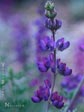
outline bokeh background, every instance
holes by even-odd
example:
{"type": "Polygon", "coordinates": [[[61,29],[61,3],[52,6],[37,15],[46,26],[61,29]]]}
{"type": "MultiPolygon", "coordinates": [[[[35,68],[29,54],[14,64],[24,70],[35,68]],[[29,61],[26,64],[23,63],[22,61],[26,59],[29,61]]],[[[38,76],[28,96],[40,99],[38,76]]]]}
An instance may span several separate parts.
{"type": "MultiPolygon", "coordinates": [[[[45,55],[39,50],[38,46],[39,40],[45,35],[51,35],[49,31],[45,29],[44,23],[45,19],[44,14],[44,5],[46,1],[47,0],[0,0],[0,112],[44,112],[47,105],[43,102],[39,104],[34,104],[31,100],[31,95],[32,97],[34,91],[43,81],[46,77],[52,78],[51,74],[50,72],[47,76],[46,74],[42,74],[39,72],[36,64],[37,58],[40,55],[45,55]]],[[[59,38],[64,37],[65,39],[70,41],[71,45],[69,48],[62,53],[58,52],[57,57],[61,57],[62,60],[67,63],[68,66],[73,69],[73,74],[77,74],[79,73],[83,75],[84,73],[84,53],[80,49],[80,45],[84,43],[84,0],[53,0],[55,3],[55,5],[57,13],[57,18],[61,20],[63,24],[61,29],[56,33],[56,38],[59,38]]],[[[64,77],[58,76],[58,82],[56,82],[56,90],[57,88],[60,92],[60,83],[64,77]]],[[[80,102],[78,106],[75,106],[78,108],[78,112],[84,112],[84,108],[83,104],[84,102],[80,102]]],[[[52,112],[56,109],[51,108],[50,112],[52,112]]]]}

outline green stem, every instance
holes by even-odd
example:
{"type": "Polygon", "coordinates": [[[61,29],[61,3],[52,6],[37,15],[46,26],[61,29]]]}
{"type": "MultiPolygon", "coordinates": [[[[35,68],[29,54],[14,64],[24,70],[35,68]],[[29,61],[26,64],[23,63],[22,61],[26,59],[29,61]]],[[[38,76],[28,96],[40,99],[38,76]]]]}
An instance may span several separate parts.
{"type": "Polygon", "coordinates": [[[84,77],[83,77],[76,90],[71,101],[69,106],[68,107],[66,111],[67,112],[70,110],[72,110],[73,105],[78,95],[82,85],[83,85],[84,81],[84,77]]]}

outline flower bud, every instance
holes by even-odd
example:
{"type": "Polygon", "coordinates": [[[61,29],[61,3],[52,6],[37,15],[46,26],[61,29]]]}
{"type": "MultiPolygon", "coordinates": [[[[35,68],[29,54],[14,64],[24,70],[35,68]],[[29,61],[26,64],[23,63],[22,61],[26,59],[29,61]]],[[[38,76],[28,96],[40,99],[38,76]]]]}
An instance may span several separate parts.
{"type": "Polygon", "coordinates": [[[51,19],[56,18],[54,17],[58,14],[54,11],[52,13],[49,11],[45,11],[45,15],[46,17],[51,19]]]}
{"type": "Polygon", "coordinates": [[[54,3],[49,1],[47,3],[46,1],[45,8],[46,10],[50,11],[54,10],[54,3]]]}

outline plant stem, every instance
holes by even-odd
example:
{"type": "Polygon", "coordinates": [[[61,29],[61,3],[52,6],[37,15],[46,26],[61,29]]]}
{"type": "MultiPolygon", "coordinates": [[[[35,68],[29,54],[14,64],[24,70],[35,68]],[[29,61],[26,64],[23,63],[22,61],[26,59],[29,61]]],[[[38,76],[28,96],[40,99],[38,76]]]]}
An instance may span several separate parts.
{"type": "Polygon", "coordinates": [[[83,85],[84,81],[84,77],[83,77],[77,88],[71,101],[70,104],[67,109],[66,112],[69,112],[67,111],[74,109],[72,108],[75,101],[78,95],[82,85],[83,85]]]}
{"type": "MultiPolygon", "coordinates": [[[[54,86],[55,86],[55,79],[56,79],[56,70],[53,76],[53,83],[52,82],[51,95],[54,89],[54,86]]],[[[54,49],[54,64],[55,64],[55,67],[56,67],[56,49],[54,49]]],[[[52,34],[53,34],[53,40],[55,42],[55,32],[54,31],[52,31],[52,34]]],[[[52,21],[53,22],[53,21],[52,21]]],[[[56,68],[55,68],[56,69],[56,68]]]]}
{"type": "MultiPolygon", "coordinates": [[[[54,86],[55,86],[55,80],[56,80],[56,70],[55,73],[53,74],[53,81],[52,81],[51,94],[48,100],[47,112],[48,112],[50,106],[50,98],[54,90],[54,86]]],[[[55,64],[55,67],[56,67],[56,49],[54,49],[54,64],[55,64]]],[[[55,42],[55,31],[52,30],[53,41],[55,42]]],[[[54,20],[52,20],[52,22],[54,24],[54,20]]],[[[56,69],[56,68],[55,68],[56,69]]]]}

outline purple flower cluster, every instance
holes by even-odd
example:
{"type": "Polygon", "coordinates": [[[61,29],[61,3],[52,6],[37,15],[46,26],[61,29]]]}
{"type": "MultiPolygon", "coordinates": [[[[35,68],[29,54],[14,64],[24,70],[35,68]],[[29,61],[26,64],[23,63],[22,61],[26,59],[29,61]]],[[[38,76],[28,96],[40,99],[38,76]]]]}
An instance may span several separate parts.
{"type": "Polygon", "coordinates": [[[62,23],[62,22],[56,19],[57,20],[54,20],[53,24],[52,22],[49,18],[47,21],[46,19],[46,24],[45,24],[48,29],[52,30],[54,30],[52,29],[57,30],[61,27],[62,23]]]}
{"type": "Polygon", "coordinates": [[[64,105],[63,97],[58,94],[58,92],[53,92],[51,95],[51,89],[50,91],[51,87],[51,82],[47,79],[48,80],[44,80],[44,85],[39,87],[39,88],[35,93],[33,97],[31,98],[34,103],[38,103],[42,101],[42,100],[47,101],[48,101],[49,97],[50,97],[51,104],[57,108],[62,108],[64,105]]]}
{"type": "Polygon", "coordinates": [[[41,50],[45,51],[49,50],[50,51],[54,50],[56,46],[52,38],[51,38],[47,36],[45,37],[41,40],[40,41],[40,46],[41,50]]]}
{"type": "Polygon", "coordinates": [[[72,69],[69,69],[66,65],[66,64],[61,62],[60,59],[57,59],[56,63],[54,63],[54,54],[52,53],[50,53],[48,57],[45,57],[41,59],[39,59],[37,65],[38,63],[38,68],[40,71],[41,72],[47,72],[50,68],[51,70],[54,74],[56,70],[56,66],[58,71],[61,75],[65,76],[68,76],[72,74],[72,69]]]}
{"type": "Polygon", "coordinates": [[[70,77],[65,78],[62,82],[61,85],[62,87],[70,91],[71,90],[75,89],[80,81],[81,81],[82,76],[78,74],[78,75],[73,76],[75,75],[73,75],[70,77]]]}
{"type": "Polygon", "coordinates": [[[52,85],[49,80],[49,79],[44,81],[44,85],[39,87],[39,89],[37,90],[32,98],[32,101],[36,103],[38,103],[43,100],[46,101],[48,101],[48,106],[50,103],[56,107],[56,108],[61,109],[64,105],[63,97],[58,94],[58,92],[54,92],[54,89],[56,76],[58,72],[62,75],[64,76],[68,76],[72,74],[72,69],[69,69],[66,65],[66,64],[61,62],[59,58],[58,60],[56,57],[56,51],[59,50],[57,51],[62,51],[66,49],[70,46],[70,42],[68,41],[65,42],[64,38],[63,38],[56,40],[55,39],[55,32],[62,26],[62,22],[59,20],[58,20],[55,18],[57,14],[55,10],[55,8],[54,3],[53,3],[49,1],[48,1],[45,6],[45,15],[47,18],[46,22],[45,23],[46,28],[47,28],[51,31],[52,35],[53,36],[43,36],[43,38],[40,38],[40,42],[39,40],[41,50],[44,51],[48,51],[49,53],[50,54],[44,57],[39,57],[38,60],[37,64],[38,66],[39,71],[43,73],[44,72],[48,72],[48,70],[51,70],[51,73],[53,73],[53,78],[52,85]]]}
{"type": "Polygon", "coordinates": [[[52,38],[51,36],[51,38],[47,36],[45,37],[41,40],[40,41],[40,46],[41,50],[45,51],[50,50],[48,51],[53,51],[54,49],[58,49],[59,51],[63,51],[64,50],[70,46],[70,42],[69,41],[65,42],[64,39],[65,38],[58,39],[55,43],[52,38]]]}
{"type": "Polygon", "coordinates": [[[63,97],[58,94],[58,92],[54,92],[53,94],[52,92],[51,99],[52,103],[55,107],[60,108],[62,108],[64,106],[63,97]]]}
{"type": "Polygon", "coordinates": [[[51,84],[49,80],[45,80],[44,83],[44,85],[39,87],[39,89],[34,93],[36,94],[32,97],[32,101],[36,103],[37,103],[43,100],[46,101],[47,101],[50,95],[50,92],[51,84]]]}
{"type": "Polygon", "coordinates": [[[61,62],[60,63],[60,59],[57,59],[57,69],[60,74],[64,76],[68,76],[72,74],[72,69],[69,69],[67,66],[66,68],[66,64],[61,62]]]}

